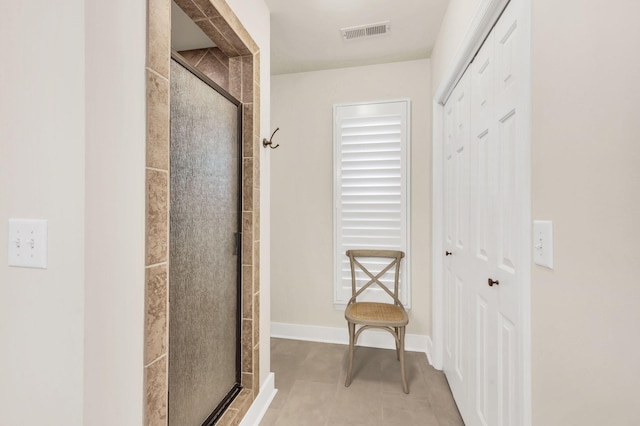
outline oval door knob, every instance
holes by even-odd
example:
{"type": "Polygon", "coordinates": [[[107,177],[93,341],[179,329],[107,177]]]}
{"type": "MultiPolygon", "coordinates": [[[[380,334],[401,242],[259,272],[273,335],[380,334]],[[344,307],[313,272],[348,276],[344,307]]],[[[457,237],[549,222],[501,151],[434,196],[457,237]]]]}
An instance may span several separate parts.
{"type": "Polygon", "coordinates": [[[449,256],[452,255],[452,252],[446,251],[445,254],[445,256],[449,256]]]}
{"type": "Polygon", "coordinates": [[[495,285],[499,285],[499,281],[497,280],[493,280],[490,278],[488,278],[488,285],[491,286],[495,285]]]}

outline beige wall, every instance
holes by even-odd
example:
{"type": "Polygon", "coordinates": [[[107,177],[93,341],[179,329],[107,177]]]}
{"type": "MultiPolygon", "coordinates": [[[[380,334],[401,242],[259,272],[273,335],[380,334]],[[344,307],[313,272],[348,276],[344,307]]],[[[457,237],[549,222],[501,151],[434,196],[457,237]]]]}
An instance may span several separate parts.
{"type": "Polygon", "coordinates": [[[76,0],[56,4],[41,0],[22,3],[0,2],[0,49],[5,56],[0,74],[0,425],[24,425],[45,424],[78,426],[82,424],[83,396],[84,236],[84,96],[84,1],[76,0]],[[7,267],[8,218],[48,219],[48,269],[7,267]]]}
{"type": "MultiPolygon", "coordinates": [[[[532,295],[533,425],[631,425],[640,423],[640,414],[635,406],[640,397],[637,381],[640,376],[640,345],[636,332],[640,324],[640,189],[640,146],[637,141],[640,125],[637,112],[640,101],[640,60],[637,56],[640,4],[634,0],[606,4],[601,2],[532,0],[532,71],[533,113],[532,168],[533,218],[554,221],[554,270],[533,265],[532,270],[532,295]]],[[[452,0],[432,60],[434,90],[439,85],[477,8],[476,0],[452,0]]]]}
{"type": "MultiPolygon", "coordinates": [[[[145,185],[144,175],[145,153],[145,73],[146,14],[144,2],[115,1],[111,2],[86,2],[84,43],[86,50],[86,72],[85,81],[86,103],[83,123],[80,119],[77,124],[85,127],[84,149],[87,155],[77,165],[85,170],[84,183],[86,188],[83,203],[72,208],[62,205],[71,214],[84,209],[86,221],[83,238],[85,242],[84,287],[84,349],[72,355],[84,360],[84,425],[142,424],[143,380],[144,247],[145,185]],[[126,33],[126,44],[120,39],[126,33]]],[[[59,168],[68,167],[72,162],[70,158],[60,160],[59,168]]],[[[68,287],[64,279],[55,283],[61,288],[68,287]]],[[[54,417],[48,424],[65,425],[54,417]]],[[[63,62],[56,59],[51,65],[55,69],[63,62]]],[[[83,265],[78,261],[73,267],[82,270],[83,265]]],[[[67,188],[60,188],[63,195],[67,188]]]]}
{"type": "Polygon", "coordinates": [[[640,413],[636,407],[640,398],[640,345],[638,330],[640,326],[640,212],[640,61],[638,57],[640,2],[628,0],[607,3],[581,0],[547,1],[535,0],[533,4],[533,218],[554,220],[555,266],[553,271],[534,266],[532,279],[533,335],[533,417],[535,425],[640,425],[640,413]]]}
{"type": "Polygon", "coordinates": [[[332,138],[333,104],[338,103],[407,98],[411,99],[412,138],[411,143],[412,163],[411,222],[412,286],[412,308],[408,333],[431,335],[430,207],[431,187],[430,167],[423,166],[431,163],[430,92],[430,64],[428,59],[398,63],[303,73],[272,76],[272,128],[281,128],[274,140],[282,145],[272,152],[271,182],[272,186],[271,224],[272,234],[271,252],[272,264],[272,321],[286,323],[332,327],[346,327],[343,312],[333,309],[333,269],[332,138]]]}

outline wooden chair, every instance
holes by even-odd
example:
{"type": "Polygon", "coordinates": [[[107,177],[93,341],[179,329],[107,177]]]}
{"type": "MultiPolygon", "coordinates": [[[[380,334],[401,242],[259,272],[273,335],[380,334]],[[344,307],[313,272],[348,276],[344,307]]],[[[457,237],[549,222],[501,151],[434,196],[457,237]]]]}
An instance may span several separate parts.
{"type": "Polygon", "coordinates": [[[345,317],[348,323],[349,337],[349,361],[345,387],[351,385],[354,350],[357,339],[361,332],[370,328],[378,328],[388,331],[394,336],[396,347],[396,354],[400,364],[404,393],[409,393],[405,372],[404,351],[405,328],[408,323],[408,316],[398,297],[399,276],[401,260],[404,256],[403,251],[381,250],[349,250],[345,253],[350,259],[352,283],[352,296],[347,305],[345,312],[345,317]],[[375,283],[387,293],[392,299],[394,303],[364,302],[358,302],[357,298],[374,283],[375,283]],[[386,259],[391,262],[374,276],[359,260],[364,258],[378,258],[386,259]],[[394,287],[393,292],[379,280],[393,268],[394,277],[394,287]],[[358,290],[356,284],[356,275],[359,268],[371,279],[358,290]],[[356,325],[360,326],[356,331],[356,325]]]}

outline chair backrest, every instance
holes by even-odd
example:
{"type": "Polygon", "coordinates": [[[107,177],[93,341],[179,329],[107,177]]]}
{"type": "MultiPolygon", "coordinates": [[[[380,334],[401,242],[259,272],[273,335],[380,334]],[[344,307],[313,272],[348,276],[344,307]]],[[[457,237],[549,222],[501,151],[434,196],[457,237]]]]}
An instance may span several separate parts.
{"type": "Polygon", "coordinates": [[[394,305],[403,306],[398,297],[400,268],[401,261],[405,254],[401,251],[391,250],[366,250],[348,250],[346,253],[350,260],[352,284],[352,296],[348,304],[355,302],[358,296],[359,296],[374,283],[384,290],[394,301],[394,305]],[[374,275],[360,260],[364,258],[377,258],[390,260],[389,263],[382,269],[374,275]],[[393,268],[394,280],[393,292],[383,283],[381,282],[381,278],[393,268]],[[357,289],[357,281],[356,276],[358,268],[362,271],[369,277],[369,281],[364,284],[360,289],[357,289]]]}

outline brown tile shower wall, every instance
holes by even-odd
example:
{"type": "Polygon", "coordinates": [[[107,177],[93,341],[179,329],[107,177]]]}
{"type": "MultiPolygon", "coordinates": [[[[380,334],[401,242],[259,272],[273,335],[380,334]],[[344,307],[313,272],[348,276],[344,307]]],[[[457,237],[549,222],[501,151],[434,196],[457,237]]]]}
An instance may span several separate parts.
{"type": "MultiPolygon", "coordinates": [[[[243,102],[243,150],[242,275],[242,331],[241,356],[243,389],[219,421],[217,425],[237,425],[244,416],[259,390],[259,234],[259,189],[259,135],[260,121],[259,54],[258,47],[224,0],[176,0],[176,2],[215,43],[217,48],[193,50],[181,53],[187,60],[219,85],[243,102]]],[[[148,0],[147,19],[147,54],[146,63],[147,85],[146,235],[145,356],[144,360],[145,382],[145,425],[167,426],[168,356],[168,305],[169,189],[169,69],[171,51],[170,42],[171,33],[170,0],[148,0]]]]}
{"type": "Polygon", "coordinates": [[[191,65],[197,68],[201,71],[208,77],[224,89],[229,92],[229,59],[218,47],[192,50],[179,52],[191,65]]]}

